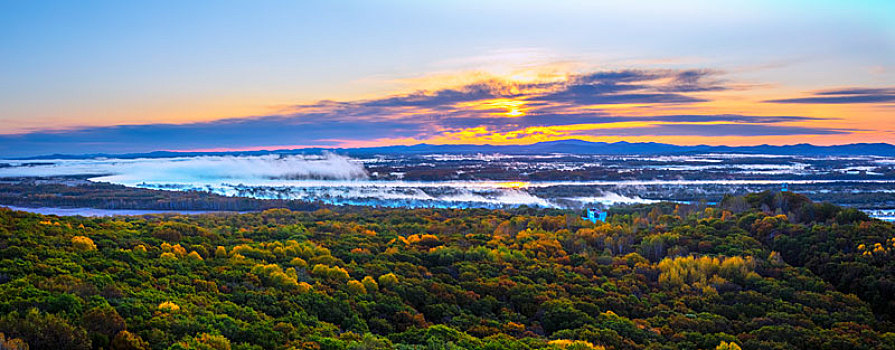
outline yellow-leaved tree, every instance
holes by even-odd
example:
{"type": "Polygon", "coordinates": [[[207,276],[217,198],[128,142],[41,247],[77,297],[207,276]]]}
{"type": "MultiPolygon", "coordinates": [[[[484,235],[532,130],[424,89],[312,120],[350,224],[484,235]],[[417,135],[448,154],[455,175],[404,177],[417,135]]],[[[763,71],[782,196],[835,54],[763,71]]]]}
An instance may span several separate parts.
{"type": "Polygon", "coordinates": [[[376,280],[373,277],[369,276],[365,276],[362,280],[361,282],[364,286],[367,292],[374,292],[378,291],[378,284],[376,280]]]}
{"type": "Polygon", "coordinates": [[[90,251],[98,249],[93,241],[93,240],[88,237],[84,236],[73,236],[71,241],[73,248],[79,251],[90,251]]]}
{"type": "Polygon", "coordinates": [[[714,349],[717,350],[742,350],[740,346],[733,342],[727,342],[723,341],[714,349]]]}
{"type": "Polygon", "coordinates": [[[386,273],[388,274],[381,275],[378,279],[378,284],[383,287],[386,288],[392,288],[398,284],[398,278],[395,274],[391,273],[386,273]]]}
{"type": "Polygon", "coordinates": [[[367,292],[366,288],[363,283],[360,282],[356,280],[349,280],[347,283],[347,288],[350,293],[355,295],[359,295],[366,294],[367,292]]]}
{"type": "Polygon", "coordinates": [[[176,312],[180,310],[180,306],[174,303],[169,301],[166,301],[159,304],[158,309],[163,312],[176,312]]]}

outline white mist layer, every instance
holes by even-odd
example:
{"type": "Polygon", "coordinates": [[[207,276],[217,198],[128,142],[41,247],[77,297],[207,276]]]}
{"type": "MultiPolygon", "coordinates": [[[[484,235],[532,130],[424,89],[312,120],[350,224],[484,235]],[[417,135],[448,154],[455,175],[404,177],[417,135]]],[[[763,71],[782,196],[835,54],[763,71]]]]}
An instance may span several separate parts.
{"type": "Polygon", "coordinates": [[[602,197],[577,197],[569,198],[567,199],[585,204],[597,203],[608,206],[619,204],[647,204],[660,202],[657,200],[644,199],[638,196],[628,197],[612,192],[604,192],[602,197]]]}
{"type": "MultiPolygon", "coordinates": [[[[245,180],[288,179],[358,180],[367,178],[367,174],[362,164],[346,157],[329,153],[321,156],[292,155],[288,156],[271,155],[238,157],[234,156],[212,156],[169,158],[58,160],[49,161],[52,165],[19,166],[7,168],[0,168],[0,177],[27,176],[104,175],[92,180],[129,185],[145,182],[163,182],[186,183],[232,179],[245,180]]],[[[14,165],[21,165],[27,162],[9,162],[14,165]]]]}
{"type": "MultiPolygon", "coordinates": [[[[595,205],[610,206],[620,204],[652,203],[657,201],[639,196],[669,199],[662,191],[701,191],[706,187],[751,187],[772,186],[777,189],[784,180],[791,185],[840,183],[895,184],[895,180],[799,179],[786,180],[770,179],[735,180],[657,180],[653,179],[633,180],[559,181],[519,182],[491,181],[417,181],[369,180],[363,164],[382,161],[381,157],[359,160],[333,154],[318,155],[212,156],[167,158],[63,160],[31,161],[0,161],[11,166],[0,167],[0,177],[17,177],[89,175],[92,181],[106,182],[133,187],[170,190],[201,190],[223,195],[267,199],[293,199],[328,203],[401,207],[441,207],[456,208],[479,207],[496,208],[522,206],[553,208],[578,208],[595,205]],[[574,187],[552,191],[553,187],[574,187]],[[645,192],[646,188],[661,188],[645,192]]],[[[800,173],[809,170],[806,163],[788,161],[782,164],[721,164],[706,157],[670,156],[650,158],[664,162],[687,162],[683,164],[665,164],[640,166],[645,168],[684,171],[721,169],[731,172],[748,172],[765,174],[800,173]],[[690,164],[691,160],[710,164],[690,164]]],[[[599,163],[532,162],[542,169],[581,169],[584,163],[589,167],[598,167],[599,163]]],[[[488,157],[476,155],[470,157],[483,162],[499,161],[503,156],[488,157]]],[[[868,170],[873,168],[866,165],[854,165],[849,170],[868,170]]],[[[438,155],[452,161],[466,158],[438,155]]]]}
{"type": "MultiPolygon", "coordinates": [[[[497,187],[498,183],[486,182],[419,183],[420,187],[407,187],[415,183],[386,181],[376,181],[376,185],[371,185],[372,181],[360,181],[350,186],[342,186],[345,182],[333,181],[326,185],[319,181],[314,181],[314,186],[301,186],[308,182],[302,181],[289,186],[277,186],[273,187],[237,185],[210,186],[191,188],[174,188],[182,190],[196,189],[209,191],[226,196],[235,196],[268,199],[293,199],[325,202],[331,204],[347,204],[395,207],[428,207],[461,208],[475,207],[496,208],[525,206],[547,208],[580,208],[597,204],[604,206],[623,204],[656,203],[658,200],[645,199],[638,196],[629,197],[608,191],[600,191],[600,196],[566,198],[568,197],[546,198],[540,197],[524,189],[497,187]]],[[[162,187],[144,186],[152,188],[162,187]]]]}

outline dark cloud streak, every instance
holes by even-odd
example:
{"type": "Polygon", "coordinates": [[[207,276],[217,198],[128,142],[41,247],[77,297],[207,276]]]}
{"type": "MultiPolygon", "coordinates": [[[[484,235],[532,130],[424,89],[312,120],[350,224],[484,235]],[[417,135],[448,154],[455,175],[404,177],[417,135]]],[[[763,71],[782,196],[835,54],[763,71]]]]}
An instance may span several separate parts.
{"type": "Polygon", "coordinates": [[[586,130],[573,133],[574,136],[707,136],[711,137],[732,136],[770,136],[807,135],[823,135],[846,134],[850,133],[854,130],[842,130],[822,128],[752,124],[715,124],[711,125],[699,124],[661,124],[645,127],[586,130]]]}
{"type": "MultiPolygon", "coordinates": [[[[293,112],[277,115],[225,119],[208,122],[172,124],[125,125],[78,128],[60,131],[44,131],[13,135],[0,135],[0,156],[23,156],[56,153],[114,153],[225,148],[315,146],[338,146],[340,141],[373,141],[383,139],[425,139],[467,129],[484,127],[489,133],[504,133],[539,127],[630,122],[659,123],[646,127],[601,129],[581,132],[581,135],[625,136],[668,135],[730,136],[789,135],[824,135],[846,133],[851,131],[780,124],[819,120],[800,116],[754,116],[737,114],[625,116],[608,113],[599,105],[637,104],[653,105],[698,103],[710,100],[695,93],[728,89],[715,70],[620,70],[574,75],[564,80],[533,83],[519,83],[489,80],[454,88],[413,93],[359,101],[323,101],[313,104],[294,106],[293,112]],[[512,105],[501,105],[497,98],[507,99],[525,109],[512,118],[508,113],[512,105]],[[700,125],[712,122],[719,124],[700,125]]],[[[892,93],[891,89],[855,89],[819,93],[818,98],[865,98],[869,95],[892,93]]]]}
{"type": "Polygon", "coordinates": [[[815,104],[854,104],[895,102],[895,88],[860,88],[852,87],[814,92],[810,97],[776,99],[764,101],[771,103],[815,104]]]}

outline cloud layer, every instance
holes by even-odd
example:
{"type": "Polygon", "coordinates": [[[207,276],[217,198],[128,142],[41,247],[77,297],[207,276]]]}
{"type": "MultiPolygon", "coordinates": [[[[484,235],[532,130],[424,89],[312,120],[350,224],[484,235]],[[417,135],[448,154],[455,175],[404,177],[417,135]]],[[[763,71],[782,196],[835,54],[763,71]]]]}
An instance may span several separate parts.
{"type": "Polygon", "coordinates": [[[895,88],[843,88],[841,89],[827,90],[815,92],[808,97],[788,98],[770,100],[766,102],[779,103],[814,104],[837,104],[868,103],[882,103],[895,102],[895,88]]]}
{"type": "MultiPolygon", "coordinates": [[[[730,93],[737,89],[719,71],[700,69],[681,70],[651,69],[604,71],[560,76],[536,80],[522,80],[487,78],[462,86],[432,90],[422,90],[374,99],[351,101],[327,101],[290,107],[282,114],[182,124],[117,125],[0,136],[0,155],[9,157],[59,153],[75,154],[143,152],[157,150],[186,150],[352,146],[359,144],[419,143],[527,143],[561,138],[670,136],[733,137],[848,134],[857,130],[822,126],[819,118],[795,115],[711,114],[712,108],[706,108],[703,114],[672,112],[714,102],[718,93],[730,93]]],[[[895,89],[877,88],[851,88],[818,92],[809,97],[770,100],[777,103],[870,103],[893,101],[895,89]]]]}

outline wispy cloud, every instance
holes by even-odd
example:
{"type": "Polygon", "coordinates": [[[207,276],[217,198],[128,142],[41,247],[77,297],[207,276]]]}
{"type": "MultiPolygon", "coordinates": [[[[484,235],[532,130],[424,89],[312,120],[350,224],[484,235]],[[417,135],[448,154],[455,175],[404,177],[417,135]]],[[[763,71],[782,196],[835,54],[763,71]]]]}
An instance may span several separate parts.
{"type": "MultiPolygon", "coordinates": [[[[715,101],[715,94],[735,90],[722,71],[704,69],[627,69],[570,74],[518,80],[484,76],[479,80],[459,86],[430,90],[422,90],[370,99],[350,101],[327,101],[291,106],[283,114],[229,119],[200,123],[103,126],[0,136],[0,155],[28,155],[54,153],[139,152],[164,149],[288,148],[302,146],[332,147],[373,142],[390,143],[437,142],[446,143],[527,143],[561,138],[611,136],[705,136],[831,135],[852,133],[856,130],[820,126],[821,118],[795,115],[761,115],[718,113],[672,113],[679,107],[695,107],[715,101]]],[[[867,98],[871,96],[891,96],[891,89],[856,89],[816,92],[817,98],[867,98]]]]}
{"type": "Polygon", "coordinates": [[[813,92],[809,97],[801,97],[769,100],[765,102],[778,103],[815,104],[850,104],[895,102],[895,88],[873,88],[852,87],[838,89],[813,92]]]}

